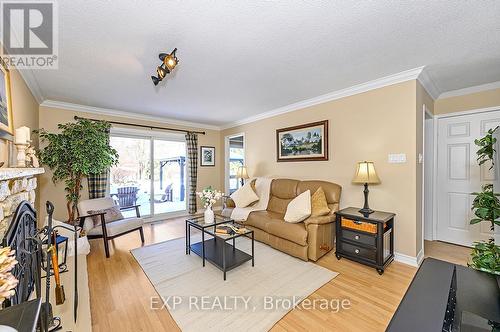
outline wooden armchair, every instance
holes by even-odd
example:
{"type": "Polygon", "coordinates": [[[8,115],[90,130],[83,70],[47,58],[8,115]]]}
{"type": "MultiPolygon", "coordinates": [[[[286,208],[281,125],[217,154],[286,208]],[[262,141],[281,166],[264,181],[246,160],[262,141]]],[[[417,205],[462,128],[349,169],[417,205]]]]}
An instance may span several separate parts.
{"type": "Polygon", "coordinates": [[[122,210],[135,208],[136,212],[136,217],[122,219],[106,223],[105,220],[105,213],[88,214],[88,211],[97,211],[106,209],[115,206],[113,199],[109,197],[110,198],[100,198],[87,200],[83,200],[78,203],[78,210],[80,214],[79,221],[79,225],[86,231],[88,239],[103,238],[106,257],[110,258],[108,241],[125,234],[135,231],[139,231],[142,243],[144,243],[143,227],[144,222],[140,215],[139,209],[139,205],[119,207],[122,210]],[[95,216],[99,216],[102,224],[95,227],[92,218],[95,216]]]}

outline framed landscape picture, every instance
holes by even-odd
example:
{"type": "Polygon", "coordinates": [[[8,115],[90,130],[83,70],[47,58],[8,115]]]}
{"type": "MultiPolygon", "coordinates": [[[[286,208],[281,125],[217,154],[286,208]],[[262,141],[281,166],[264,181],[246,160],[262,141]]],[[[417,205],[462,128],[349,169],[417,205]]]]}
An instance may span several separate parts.
{"type": "Polygon", "coordinates": [[[8,133],[12,135],[13,133],[12,111],[10,85],[10,74],[8,70],[2,61],[0,64],[1,75],[0,76],[0,130],[8,133]]]}
{"type": "Polygon", "coordinates": [[[284,128],[276,130],[277,150],[277,162],[300,161],[323,161],[328,160],[328,120],[318,122],[310,123],[298,126],[284,128]]]}
{"type": "Polygon", "coordinates": [[[200,166],[215,166],[215,147],[204,146],[200,146],[200,166]]]}

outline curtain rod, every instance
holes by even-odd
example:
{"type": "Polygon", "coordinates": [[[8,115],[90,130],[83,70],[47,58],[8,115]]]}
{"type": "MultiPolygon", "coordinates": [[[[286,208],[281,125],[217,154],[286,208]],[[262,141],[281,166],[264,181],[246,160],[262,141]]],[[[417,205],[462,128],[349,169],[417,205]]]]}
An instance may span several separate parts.
{"type": "Polygon", "coordinates": [[[86,118],[77,116],[73,116],[75,120],[84,120],[82,119],[93,121],[106,121],[113,124],[132,126],[153,129],[181,132],[188,133],[194,133],[203,135],[207,134],[203,131],[192,131],[180,129],[164,127],[151,126],[131,123],[112,121],[105,120],[101,120],[90,118],[86,118]]]}

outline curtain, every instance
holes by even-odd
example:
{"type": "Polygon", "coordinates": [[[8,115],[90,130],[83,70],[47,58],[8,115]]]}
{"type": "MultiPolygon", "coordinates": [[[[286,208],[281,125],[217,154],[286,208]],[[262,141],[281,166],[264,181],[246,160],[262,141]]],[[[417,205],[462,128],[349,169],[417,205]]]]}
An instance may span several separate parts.
{"type": "Polygon", "coordinates": [[[92,174],[87,177],[88,185],[89,197],[90,199],[99,198],[105,197],[107,188],[107,184],[109,175],[109,171],[106,171],[100,174],[92,174]]]}
{"type": "MultiPolygon", "coordinates": [[[[107,189],[107,184],[109,176],[109,169],[99,174],[92,174],[87,177],[89,195],[89,199],[100,198],[105,197],[107,189]]],[[[110,131],[107,129],[108,145],[110,140],[109,137],[110,131]]]]}
{"type": "Polygon", "coordinates": [[[196,199],[197,178],[198,156],[198,137],[196,133],[188,132],[185,136],[187,145],[187,149],[188,167],[187,172],[189,176],[188,181],[189,185],[188,200],[188,213],[193,214],[197,212],[196,199]]]}

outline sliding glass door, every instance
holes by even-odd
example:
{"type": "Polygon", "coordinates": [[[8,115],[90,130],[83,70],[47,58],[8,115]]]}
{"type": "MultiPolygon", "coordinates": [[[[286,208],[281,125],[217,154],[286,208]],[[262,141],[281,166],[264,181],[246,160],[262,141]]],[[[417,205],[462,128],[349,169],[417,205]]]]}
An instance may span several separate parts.
{"type": "MultiPolygon", "coordinates": [[[[110,180],[110,194],[117,204],[123,207],[139,204],[141,215],[154,217],[174,212],[186,211],[186,143],[181,136],[173,135],[169,138],[153,137],[129,136],[125,134],[112,134],[110,138],[110,143],[119,153],[119,164],[111,169],[110,180]]],[[[135,209],[123,211],[125,217],[135,216],[135,209]]]]}
{"type": "Polygon", "coordinates": [[[154,140],[154,204],[154,210],[155,214],[167,213],[186,210],[186,143],[177,141],[154,140]]]}

